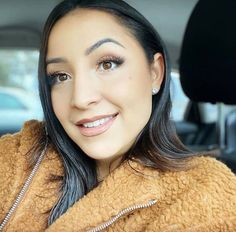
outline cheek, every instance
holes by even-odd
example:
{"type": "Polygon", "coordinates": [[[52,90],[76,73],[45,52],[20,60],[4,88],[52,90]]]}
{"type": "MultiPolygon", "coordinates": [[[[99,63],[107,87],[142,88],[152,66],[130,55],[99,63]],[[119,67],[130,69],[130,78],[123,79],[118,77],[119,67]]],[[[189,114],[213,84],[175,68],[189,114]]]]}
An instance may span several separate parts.
{"type": "Polygon", "coordinates": [[[131,68],[129,66],[129,71],[128,69],[124,70],[120,73],[119,74],[119,78],[116,78],[114,83],[112,83],[112,88],[110,85],[107,89],[107,91],[112,98],[120,104],[129,107],[133,108],[135,106],[140,105],[140,108],[149,108],[151,104],[152,98],[151,89],[152,91],[152,84],[149,70],[145,68],[141,69],[131,68]]]}
{"type": "Polygon", "coordinates": [[[139,72],[136,71],[136,69],[128,69],[130,70],[125,70],[119,75],[119,79],[113,84],[112,91],[108,90],[108,94],[110,101],[120,109],[122,119],[125,121],[122,121],[126,124],[126,128],[129,127],[131,131],[139,132],[146,124],[150,117],[151,113],[152,106],[151,81],[150,74],[148,69],[144,69],[139,72]]]}
{"type": "Polygon", "coordinates": [[[64,118],[66,118],[69,111],[70,101],[70,96],[62,91],[56,90],[52,90],[51,94],[52,104],[53,110],[55,114],[59,121],[63,121],[64,118]]]}

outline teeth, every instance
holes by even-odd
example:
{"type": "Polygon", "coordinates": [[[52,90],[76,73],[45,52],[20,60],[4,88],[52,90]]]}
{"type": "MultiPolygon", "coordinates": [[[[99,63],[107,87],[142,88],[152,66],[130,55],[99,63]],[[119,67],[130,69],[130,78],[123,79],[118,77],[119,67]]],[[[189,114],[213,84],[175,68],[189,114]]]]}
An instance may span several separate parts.
{"type": "Polygon", "coordinates": [[[112,117],[112,116],[105,118],[98,120],[97,120],[93,122],[88,123],[84,123],[83,126],[87,128],[91,128],[99,126],[110,120],[112,117]]]}

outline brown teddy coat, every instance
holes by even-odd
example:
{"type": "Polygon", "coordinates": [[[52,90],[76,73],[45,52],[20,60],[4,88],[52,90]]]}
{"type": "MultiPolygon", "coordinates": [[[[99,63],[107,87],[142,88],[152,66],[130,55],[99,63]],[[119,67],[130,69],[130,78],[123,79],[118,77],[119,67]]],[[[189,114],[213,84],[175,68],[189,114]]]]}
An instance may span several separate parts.
{"type": "MultiPolygon", "coordinates": [[[[63,175],[62,164],[56,152],[50,146],[25,196],[3,231],[10,231],[31,232],[44,231],[48,232],[77,231],[152,232],[236,232],[236,177],[225,165],[212,158],[200,157],[194,159],[194,166],[191,170],[176,172],[163,172],[142,166],[137,162],[126,162],[112,172],[103,182],[76,203],[63,215],[47,228],[48,212],[56,202],[58,195],[59,182],[53,182],[47,181],[51,175],[63,175]]],[[[27,152],[42,128],[41,124],[35,121],[27,122],[22,131],[14,135],[3,136],[0,141],[0,221],[1,223],[29,174],[27,152]]]]}

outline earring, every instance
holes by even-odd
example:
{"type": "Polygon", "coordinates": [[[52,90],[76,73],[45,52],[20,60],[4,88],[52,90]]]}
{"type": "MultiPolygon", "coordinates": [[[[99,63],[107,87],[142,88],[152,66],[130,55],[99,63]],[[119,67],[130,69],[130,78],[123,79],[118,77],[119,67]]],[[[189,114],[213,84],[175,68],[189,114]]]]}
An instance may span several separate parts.
{"type": "Polygon", "coordinates": [[[152,95],[156,95],[159,91],[160,88],[158,87],[156,87],[152,89],[152,95]]]}

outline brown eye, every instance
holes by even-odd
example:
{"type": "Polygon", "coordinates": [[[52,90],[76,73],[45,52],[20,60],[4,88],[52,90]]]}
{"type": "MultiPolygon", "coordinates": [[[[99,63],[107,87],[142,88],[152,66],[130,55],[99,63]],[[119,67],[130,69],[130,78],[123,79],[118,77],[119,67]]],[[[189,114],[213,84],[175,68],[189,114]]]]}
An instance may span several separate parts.
{"type": "Polygon", "coordinates": [[[65,73],[61,72],[62,73],[56,72],[55,73],[49,74],[48,73],[49,82],[51,86],[58,84],[61,84],[69,81],[73,79],[72,78],[70,74],[65,73]]]}
{"type": "Polygon", "coordinates": [[[120,66],[122,63],[123,65],[124,60],[122,58],[118,57],[104,57],[98,61],[97,66],[98,71],[103,72],[109,72],[114,70],[120,66]]]}
{"type": "Polygon", "coordinates": [[[61,84],[66,82],[70,80],[71,80],[71,76],[69,74],[65,73],[57,73],[53,75],[52,76],[52,83],[55,84],[61,84]]]}
{"type": "Polygon", "coordinates": [[[112,62],[108,61],[107,62],[103,62],[102,67],[104,70],[108,70],[112,68],[112,62]]]}
{"type": "Polygon", "coordinates": [[[59,74],[58,77],[58,81],[61,82],[66,81],[68,79],[68,75],[66,74],[59,74]]]}

